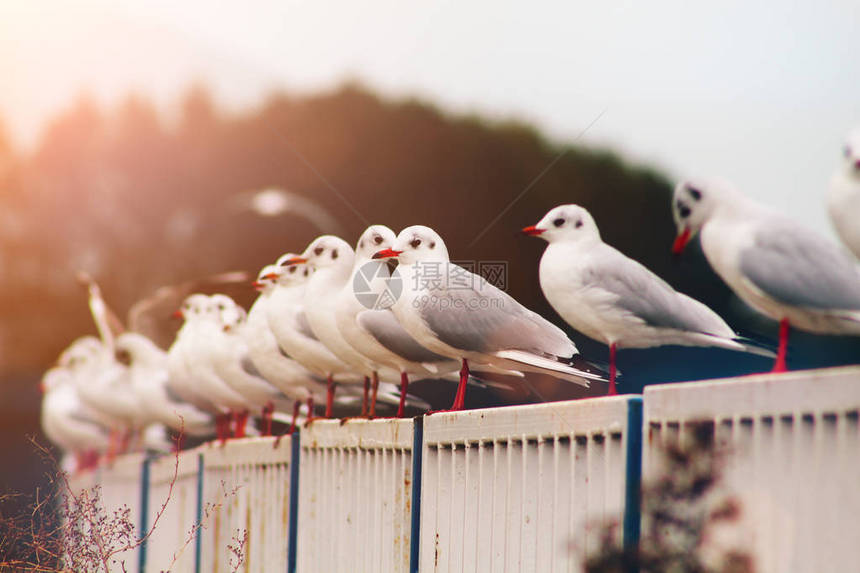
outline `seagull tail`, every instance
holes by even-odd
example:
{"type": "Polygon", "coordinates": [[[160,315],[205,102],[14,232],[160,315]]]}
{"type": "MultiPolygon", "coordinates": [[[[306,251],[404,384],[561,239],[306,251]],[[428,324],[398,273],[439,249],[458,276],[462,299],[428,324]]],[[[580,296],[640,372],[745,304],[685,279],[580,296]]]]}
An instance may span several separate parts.
{"type": "Polygon", "coordinates": [[[738,336],[732,340],[742,346],[741,350],[745,352],[765,357],[776,358],[775,345],[766,342],[744,337],[738,336]]]}

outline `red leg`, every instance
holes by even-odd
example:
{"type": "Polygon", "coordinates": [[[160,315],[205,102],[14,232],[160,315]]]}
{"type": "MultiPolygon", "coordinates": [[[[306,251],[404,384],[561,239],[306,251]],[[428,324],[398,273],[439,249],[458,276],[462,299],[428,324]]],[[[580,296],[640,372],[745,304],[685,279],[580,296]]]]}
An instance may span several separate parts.
{"type": "Polygon", "coordinates": [[[617,348],[615,343],[611,343],[609,348],[610,352],[610,377],[608,395],[612,396],[617,395],[616,382],[616,356],[617,348]]]}
{"type": "Polygon", "coordinates": [[[397,418],[401,418],[404,417],[405,403],[409,382],[408,375],[404,370],[401,374],[400,399],[397,412],[397,418]]]}
{"type": "Polygon", "coordinates": [[[264,406],[262,410],[263,432],[263,436],[271,436],[272,434],[273,415],[274,409],[274,404],[270,401],[264,406]]]}
{"type": "Polygon", "coordinates": [[[789,320],[784,318],[780,321],[779,330],[779,343],[777,357],[772,372],[776,373],[788,371],[787,364],[787,349],[790,330],[789,320]]]}
{"type": "MultiPolygon", "coordinates": [[[[296,428],[297,420],[299,413],[300,406],[301,402],[297,399],[294,403],[291,424],[287,434],[293,434],[296,428]]],[[[312,398],[309,398],[309,408],[312,405],[312,398]]],[[[312,411],[309,409],[309,418],[312,414],[312,411]]]]}
{"type": "Polygon", "coordinates": [[[327,394],[326,401],[325,418],[331,418],[333,411],[333,406],[335,391],[335,382],[334,382],[331,374],[329,374],[327,378],[327,394]]]}
{"type": "Polygon", "coordinates": [[[229,436],[229,430],[232,414],[228,412],[229,413],[218,414],[215,419],[216,425],[216,435],[221,444],[224,445],[229,436]]]}
{"type": "Polygon", "coordinates": [[[315,419],[314,412],[314,400],[312,396],[307,397],[307,406],[308,412],[305,424],[306,427],[310,425],[315,419]]]}
{"type": "Polygon", "coordinates": [[[376,371],[372,372],[371,396],[370,411],[369,416],[372,420],[376,415],[376,408],[379,380],[378,375],[376,371]]]}
{"type": "Polygon", "coordinates": [[[361,416],[364,417],[368,416],[368,404],[370,384],[370,379],[367,375],[364,378],[364,384],[362,404],[362,409],[361,416]]]}
{"type": "Polygon", "coordinates": [[[462,365],[460,373],[460,378],[454,402],[451,408],[452,411],[458,411],[464,408],[465,392],[469,374],[468,361],[464,358],[462,361],[462,365]]]}
{"type": "Polygon", "coordinates": [[[243,438],[247,435],[245,431],[249,413],[248,410],[243,410],[236,415],[234,435],[237,438],[243,438]]]}

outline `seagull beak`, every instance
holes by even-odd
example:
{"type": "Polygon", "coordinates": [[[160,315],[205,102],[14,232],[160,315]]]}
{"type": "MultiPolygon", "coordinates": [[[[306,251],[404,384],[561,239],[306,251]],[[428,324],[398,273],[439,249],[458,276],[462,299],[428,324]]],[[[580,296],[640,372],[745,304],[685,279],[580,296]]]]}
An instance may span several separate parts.
{"type": "Polygon", "coordinates": [[[45,381],[40,381],[38,386],[40,394],[45,394],[46,390],[46,388],[44,382],[45,381]]]}
{"type": "Polygon", "coordinates": [[[297,264],[306,263],[307,263],[307,259],[303,257],[294,257],[287,260],[282,263],[282,266],[289,266],[297,264]]]}
{"type": "Polygon", "coordinates": [[[279,278],[279,277],[278,273],[276,273],[272,272],[267,274],[260,278],[262,278],[268,280],[275,280],[279,278]]]}
{"type": "Polygon", "coordinates": [[[400,250],[396,250],[389,248],[378,251],[372,257],[372,259],[379,259],[397,257],[404,251],[400,250]]]}
{"type": "Polygon", "coordinates": [[[689,227],[684,227],[683,231],[677,236],[673,244],[672,248],[672,252],[675,256],[681,254],[684,249],[689,242],[691,237],[691,232],[689,227]]]}
{"type": "Polygon", "coordinates": [[[260,281],[256,280],[252,281],[251,285],[254,289],[259,290],[261,290],[265,285],[266,284],[260,281]]]}
{"type": "Polygon", "coordinates": [[[183,319],[184,315],[181,309],[177,309],[171,314],[171,318],[178,319],[183,319]]]}
{"type": "Polygon", "coordinates": [[[522,233],[529,236],[538,236],[545,232],[546,229],[542,229],[538,228],[534,225],[526,227],[522,229],[522,233]]]}

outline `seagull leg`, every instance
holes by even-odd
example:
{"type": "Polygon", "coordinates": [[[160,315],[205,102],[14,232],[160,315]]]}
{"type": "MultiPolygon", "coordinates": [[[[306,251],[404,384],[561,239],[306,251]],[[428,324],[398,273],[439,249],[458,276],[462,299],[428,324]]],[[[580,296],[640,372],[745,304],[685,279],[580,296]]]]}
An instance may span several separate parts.
{"type": "Polygon", "coordinates": [[[316,418],[314,415],[314,400],[312,396],[307,397],[307,405],[308,413],[306,418],[305,427],[309,427],[316,418]]]}
{"type": "Polygon", "coordinates": [[[404,370],[401,375],[400,399],[397,412],[397,418],[401,418],[404,417],[405,403],[409,382],[407,373],[404,370]]]}
{"type": "Polygon", "coordinates": [[[249,414],[248,410],[242,410],[236,414],[235,423],[234,437],[239,438],[244,438],[246,435],[245,430],[249,414]]]}
{"type": "Polygon", "coordinates": [[[610,355],[610,377],[608,395],[612,396],[617,395],[616,382],[616,358],[617,348],[615,343],[611,343],[609,347],[610,355]]]}
{"type": "Polygon", "coordinates": [[[790,330],[790,325],[788,319],[783,318],[780,322],[779,329],[779,343],[777,357],[772,372],[777,373],[788,371],[787,364],[787,349],[790,330]]]}
{"type": "Polygon", "coordinates": [[[469,369],[467,359],[462,359],[462,365],[460,373],[460,378],[454,402],[451,408],[451,411],[458,411],[463,409],[464,405],[466,387],[469,375],[469,369]]]}
{"type": "Polygon", "coordinates": [[[370,382],[370,378],[365,375],[364,380],[363,396],[362,403],[362,408],[361,417],[368,417],[368,405],[370,382]]]}
{"type": "Polygon", "coordinates": [[[371,395],[371,399],[369,417],[371,419],[375,418],[376,414],[376,407],[378,390],[379,382],[378,373],[374,370],[372,374],[371,395]]]}
{"type": "Polygon", "coordinates": [[[229,437],[230,429],[230,424],[232,415],[229,411],[225,413],[219,414],[215,417],[216,423],[216,432],[217,438],[220,442],[223,446],[229,437]]]}
{"type": "Polygon", "coordinates": [[[262,410],[263,434],[265,436],[271,436],[272,434],[273,413],[274,409],[274,404],[270,401],[265,404],[262,410]]]}
{"type": "Polygon", "coordinates": [[[332,418],[333,407],[336,385],[332,378],[332,374],[330,372],[327,378],[327,392],[326,401],[325,418],[332,418]]]}

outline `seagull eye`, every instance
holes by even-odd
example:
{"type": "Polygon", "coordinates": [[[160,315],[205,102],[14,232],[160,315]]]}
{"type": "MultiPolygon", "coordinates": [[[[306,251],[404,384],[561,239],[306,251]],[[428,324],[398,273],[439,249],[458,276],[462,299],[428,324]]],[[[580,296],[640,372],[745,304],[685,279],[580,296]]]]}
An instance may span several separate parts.
{"type": "Polygon", "coordinates": [[[429,245],[429,247],[430,249],[434,249],[436,245],[436,243],[435,242],[431,242],[429,245]]]}
{"type": "Polygon", "coordinates": [[[304,271],[303,275],[306,277],[308,276],[309,272],[307,268],[304,271]]]}
{"type": "Polygon", "coordinates": [[[291,273],[295,273],[296,269],[296,267],[295,266],[291,266],[289,269],[290,274],[291,273]]]}
{"type": "Polygon", "coordinates": [[[224,310],[225,308],[224,304],[219,304],[218,307],[219,310],[224,310]]]}
{"type": "Polygon", "coordinates": [[[373,238],[374,243],[378,245],[382,243],[383,242],[383,238],[381,236],[377,235],[373,238]]]}
{"type": "Polygon", "coordinates": [[[699,190],[693,187],[688,187],[688,190],[690,195],[693,199],[695,201],[700,201],[702,197],[702,192],[699,190]]]}
{"type": "Polygon", "coordinates": [[[565,223],[565,219],[563,218],[558,218],[553,221],[553,225],[556,227],[560,227],[565,223]]]}
{"type": "Polygon", "coordinates": [[[338,258],[338,253],[337,249],[333,249],[331,257],[333,261],[334,260],[338,258]]]}
{"type": "Polygon", "coordinates": [[[314,254],[317,256],[321,255],[324,251],[324,248],[322,247],[316,247],[314,250],[314,254]]]}
{"type": "Polygon", "coordinates": [[[583,223],[581,219],[575,222],[575,228],[579,229],[580,228],[583,226],[583,223]]]}
{"type": "Polygon", "coordinates": [[[409,243],[410,245],[413,249],[417,249],[421,244],[422,243],[421,239],[415,238],[409,243]]]}
{"type": "Polygon", "coordinates": [[[676,207],[680,217],[685,218],[689,217],[691,213],[691,210],[686,204],[679,200],[676,203],[676,207]]]}

